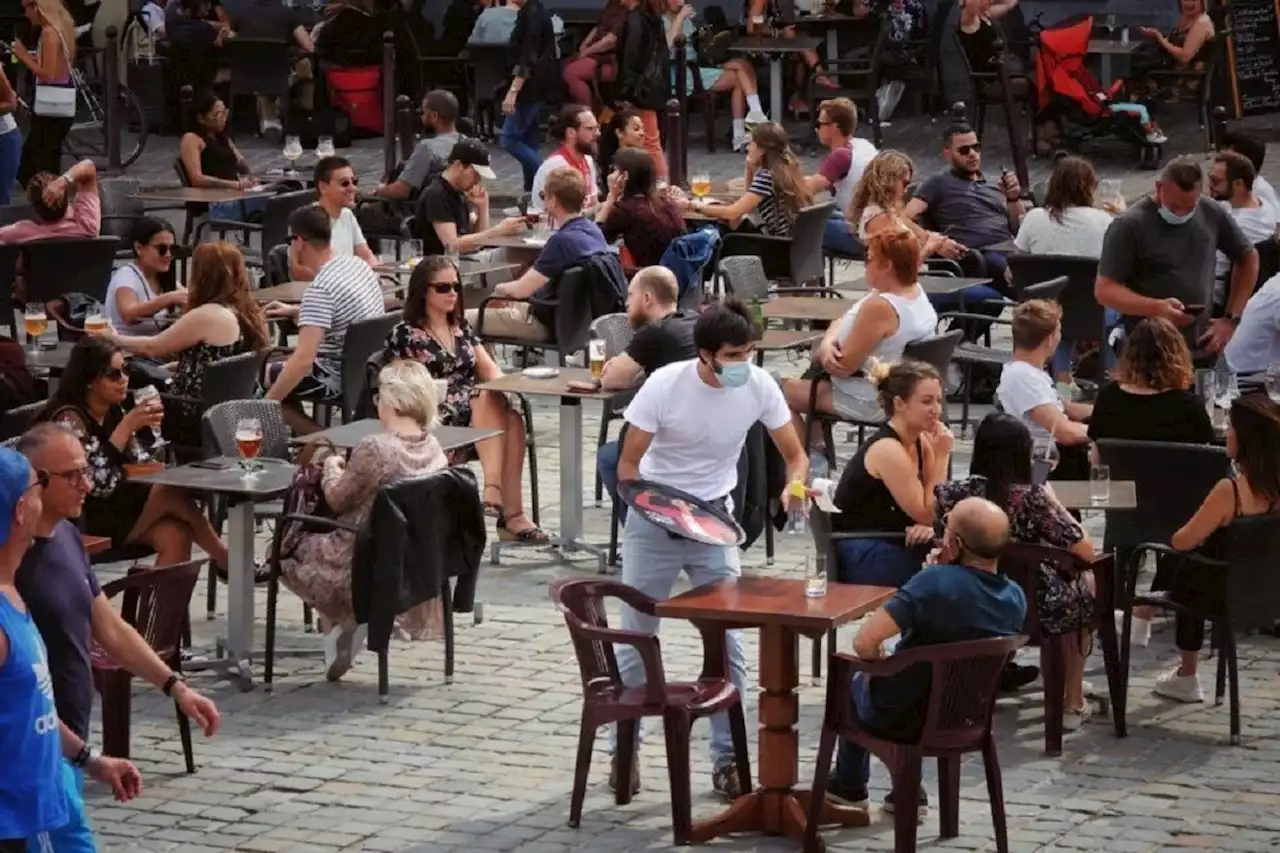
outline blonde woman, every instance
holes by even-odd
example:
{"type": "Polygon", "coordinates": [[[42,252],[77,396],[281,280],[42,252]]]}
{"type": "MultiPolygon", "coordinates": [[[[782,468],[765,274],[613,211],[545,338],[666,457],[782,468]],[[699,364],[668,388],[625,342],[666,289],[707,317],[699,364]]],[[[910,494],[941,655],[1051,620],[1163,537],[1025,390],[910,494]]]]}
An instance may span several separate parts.
{"type": "MultiPolygon", "coordinates": [[[[399,478],[426,474],[447,467],[446,457],[437,439],[428,432],[436,421],[438,397],[430,375],[421,363],[401,360],[381,369],[376,406],[384,432],[362,439],[352,451],[349,463],[337,454],[324,458],[322,484],[325,501],[340,521],[358,528],[365,521],[380,488],[399,478]]],[[[320,629],[325,635],[326,679],[334,682],[349,670],[362,641],[358,636],[351,597],[351,566],[356,534],[344,529],[328,533],[303,533],[292,556],[282,563],[282,583],[321,614],[320,629]]],[[[427,639],[439,626],[440,602],[438,598],[400,614],[399,627],[415,639],[427,639]]]]}
{"type": "Polygon", "coordinates": [[[794,153],[790,148],[787,132],[777,123],[770,122],[755,127],[749,136],[744,181],[747,189],[743,196],[731,204],[707,203],[687,200],[680,202],[684,208],[711,218],[733,223],[752,212],[757,212],[763,231],[770,236],[790,237],[795,220],[800,210],[812,203],[812,195],[807,187],[805,177],[794,153]]]}
{"type": "MultiPolygon", "coordinates": [[[[12,43],[13,53],[35,78],[38,86],[71,87],[71,68],[75,60],[76,38],[74,22],[62,0],[23,0],[24,15],[30,24],[41,29],[39,44],[34,54],[19,40],[12,43]]],[[[25,141],[17,176],[19,184],[25,187],[31,177],[43,171],[56,175],[61,172],[61,155],[64,142],[73,122],[74,115],[62,116],[50,113],[42,114],[38,94],[25,141]]]]}
{"type": "Polygon", "coordinates": [[[896,229],[905,226],[914,232],[922,245],[922,255],[926,257],[936,254],[954,258],[964,253],[964,246],[936,232],[927,231],[903,215],[908,188],[914,177],[914,163],[906,154],[891,148],[877,154],[869,163],[855,189],[846,218],[847,223],[856,223],[856,235],[865,245],[871,236],[887,229],[896,229]]]}

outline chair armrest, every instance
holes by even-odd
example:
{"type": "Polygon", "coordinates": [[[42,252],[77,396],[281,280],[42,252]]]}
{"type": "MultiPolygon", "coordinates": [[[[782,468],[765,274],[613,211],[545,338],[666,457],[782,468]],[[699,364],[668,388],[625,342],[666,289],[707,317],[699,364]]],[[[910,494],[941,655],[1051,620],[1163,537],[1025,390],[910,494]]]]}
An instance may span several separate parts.
{"type": "Polygon", "coordinates": [[[844,293],[835,288],[824,285],[810,287],[788,286],[770,288],[769,293],[773,295],[795,294],[802,295],[811,295],[835,298],[844,298],[844,293]]]}
{"type": "Polygon", "coordinates": [[[925,258],[924,264],[925,268],[929,270],[930,274],[941,275],[949,275],[953,277],[963,277],[963,271],[959,264],[954,260],[948,258],[938,257],[925,258]]]}
{"type": "MultiPolygon", "coordinates": [[[[633,647],[642,660],[645,674],[645,690],[647,702],[661,707],[666,701],[665,688],[666,680],[657,637],[639,632],[590,626],[574,618],[571,632],[576,638],[617,645],[627,645],[633,647]]],[[[565,617],[572,617],[567,612],[565,617]]]]}
{"type": "Polygon", "coordinates": [[[1008,325],[1012,325],[1012,320],[998,317],[993,317],[989,315],[970,312],[944,312],[937,315],[938,321],[957,319],[963,319],[994,323],[995,324],[1008,325]]]}
{"type": "Polygon", "coordinates": [[[193,242],[198,244],[202,239],[202,235],[205,229],[225,231],[235,230],[261,233],[264,227],[260,224],[233,220],[206,219],[197,224],[193,237],[193,242]]]}
{"type": "Polygon", "coordinates": [[[137,571],[132,570],[124,576],[111,581],[101,586],[101,591],[104,596],[109,599],[128,589],[141,587],[149,584],[152,580],[151,573],[161,569],[174,568],[181,566],[193,565],[198,568],[208,561],[208,558],[198,558],[169,566],[161,567],[142,567],[137,571]]]}
{"type": "Polygon", "coordinates": [[[868,675],[877,677],[894,675],[902,671],[915,662],[914,657],[910,651],[905,651],[900,654],[895,654],[881,659],[871,660],[865,660],[846,652],[837,652],[832,654],[832,658],[840,661],[840,665],[849,672],[854,673],[862,672],[868,675]]]}
{"type": "Polygon", "coordinates": [[[837,532],[833,532],[830,537],[832,541],[847,540],[873,539],[888,540],[905,540],[906,531],[896,531],[883,530],[879,531],[867,531],[847,532],[841,533],[837,532]]]}
{"type": "Polygon", "coordinates": [[[1135,574],[1140,565],[1141,559],[1147,552],[1180,557],[1205,566],[1215,568],[1227,568],[1231,565],[1225,561],[1205,556],[1196,551],[1179,551],[1168,544],[1154,543],[1144,543],[1135,547],[1131,554],[1128,567],[1131,573],[1135,574]]]}
{"type": "Polygon", "coordinates": [[[274,516],[278,523],[298,522],[325,527],[331,530],[344,530],[355,533],[361,531],[358,526],[335,519],[299,513],[285,513],[274,516]]]}

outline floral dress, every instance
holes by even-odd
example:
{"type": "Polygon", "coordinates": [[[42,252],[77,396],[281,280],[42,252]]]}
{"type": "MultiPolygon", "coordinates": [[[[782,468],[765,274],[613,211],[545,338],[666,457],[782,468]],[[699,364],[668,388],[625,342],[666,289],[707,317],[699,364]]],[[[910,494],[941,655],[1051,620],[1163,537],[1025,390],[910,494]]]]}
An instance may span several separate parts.
{"type": "MultiPolygon", "coordinates": [[[[389,433],[380,433],[361,440],[353,450],[344,469],[326,468],[321,484],[327,505],[339,521],[358,527],[362,525],[380,488],[402,477],[426,474],[447,467],[446,459],[438,441],[428,433],[416,438],[405,438],[389,433]]],[[[351,595],[351,570],[356,534],[345,529],[331,532],[304,534],[293,554],[282,561],[282,579],[287,587],[331,622],[350,627],[355,625],[351,595]]],[[[398,624],[402,632],[414,639],[427,639],[441,627],[440,599],[436,598],[401,614],[398,624]]]]}
{"type": "MultiPolygon", "coordinates": [[[[1013,486],[1006,511],[1010,521],[1010,535],[1013,541],[1070,549],[1085,537],[1082,528],[1059,503],[1051,498],[1044,486],[1013,486]]],[[[1050,634],[1065,634],[1089,629],[1094,619],[1094,599],[1079,575],[1063,575],[1047,565],[1042,565],[1036,584],[1036,603],[1041,629],[1050,634]]],[[[967,479],[942,483],[935,488],[935,530],[940,536],[945,527],[943,520],[959,501],[969,497],[986,497],[987,479],[981,476],[972,476],[967,479]]]]}
{"type": "MultiPolygon", "coordinates": [[[[243,338],[235,343],[217,346],[202,342],[182,350],[176,359],[177,363],[170,390],[176,395],[200,400],[203,396],[205,370],[210,363],[239,354],[247,349],[245,342],[243,338]]],[[[185,446],[198,447],[201,443],[201,433],[200,420],[203,408],[198,404],[179,402],[171,417],[166,417],[166,435],[185,446]]]]}
{"type": "Polygon", "coordinates": [[[131,437],[122,451],[110,442],[110,436],[124,418],[124,410],[119,406],[112,407],[100,425],[87,411],[77,406],[66,406],[55,413],[52,419],[69,427],[81,442],[90,472],[91,488],[85,500],[83,512],[86,532],[92,535],[109,537],[116,546],[123,544],[146,503],[150,490],[148,485],[128,481],[124,472],[124,465],[154,461],[149,451],[139,440],[137,434],[131,437]]]}
{"type": "Polygon", "coordinates": [[[450,352],[425,330],[402,322],[396,325],[388,336],[384,352],[384,361],[389,362],[396,359],[406,359],[418,361],[424,365],[433,378],[447,381],[447,392],[439,410],[440,424],[451,426],[470,426],[472,417],[471,400],[479,394],[476,351],[483,345],[464,319],[453,330],[454,351],[450,352]]]}

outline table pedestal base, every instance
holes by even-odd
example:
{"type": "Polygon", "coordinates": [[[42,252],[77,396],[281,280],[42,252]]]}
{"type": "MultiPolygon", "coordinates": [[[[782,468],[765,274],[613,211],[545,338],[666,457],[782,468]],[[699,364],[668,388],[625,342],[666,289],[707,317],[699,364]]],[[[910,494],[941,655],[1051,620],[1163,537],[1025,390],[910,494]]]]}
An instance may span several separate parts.
{"type": "MultiPolygon", "coordinates": [[[[808,824],[809,790],[782,791],[757,790],[738,799],[719,817],[693,823],[690,839],[694,843],[705,843],[715,838],[733,833],[752,832],[774,835],[783,835],[797,842],[802,840],[808,824]]],[[[823,804],[820,821],[822,825],[834,824],[844,827],[863,827],[869,825],[870,819],[867,810],[836,804],[826,800],[823,804]]],[[[825,849],[821,837],[819,837],[819,850],[825,849]]]]}

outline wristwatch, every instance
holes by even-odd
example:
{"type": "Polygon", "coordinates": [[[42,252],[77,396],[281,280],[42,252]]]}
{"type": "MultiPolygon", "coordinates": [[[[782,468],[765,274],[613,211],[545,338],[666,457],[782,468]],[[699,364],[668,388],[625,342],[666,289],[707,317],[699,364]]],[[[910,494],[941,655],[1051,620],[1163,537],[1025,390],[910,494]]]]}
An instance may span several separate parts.
{"type": "Polygon", "coordinates": [[[1222,317],[1236,327],[1239,325],[1242,319],[1241,315],[1227,313],[1222,317]]]}
{"type": "Polygon", "coordinates": [[[78,768],[83,769],[101,757],[101,753],[97,750],[85,743],[82,747],[79,753],[70,760],[73,765],[78,768]]]}
{"type": "Polygon", "coordinates": [[[174,687],[179,683],[186,683],[185,677],[178,673],[171,673],[162,686],[162,693],[166,696],[170,696],[174,687]]]}

